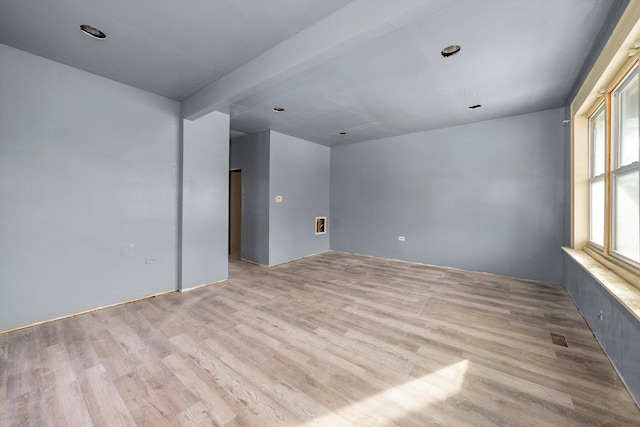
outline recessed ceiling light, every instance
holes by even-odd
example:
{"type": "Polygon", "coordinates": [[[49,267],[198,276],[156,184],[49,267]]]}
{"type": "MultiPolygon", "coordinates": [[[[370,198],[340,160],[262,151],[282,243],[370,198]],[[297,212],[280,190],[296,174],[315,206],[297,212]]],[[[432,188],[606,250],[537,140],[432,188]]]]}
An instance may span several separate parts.
{"type": "Polygon", "coordinates": [[[285,109],[281,107],[274,107],[273,110],[274,112],[278,112],[278,113],[286,111],[285,110],[285,109]]]}
{"type": "Polygon", "coordinates": [[[456,54],[462,49],[459,45],[452,45],[445,48],[441,51],[441,55],[446,58],[456,54]]]}
{"type": "Polygon", "coordinates": [[[86,34],[96,39],[105,39],[107,35],[98,29],[88,25],[82,24],[79,28],[86,34]]]}
{"type": "Polygon", "coordinates": [[[339,132],[339,135],[345,135],[348,133],[344,132],[339,132]]]}
{"type": "Polygon", "coordinates": [[[470,110],[472,110],[480,108],[483,105],[479,104],[474,104],[476,105],[472,105],[467,108],[470,110]]]}

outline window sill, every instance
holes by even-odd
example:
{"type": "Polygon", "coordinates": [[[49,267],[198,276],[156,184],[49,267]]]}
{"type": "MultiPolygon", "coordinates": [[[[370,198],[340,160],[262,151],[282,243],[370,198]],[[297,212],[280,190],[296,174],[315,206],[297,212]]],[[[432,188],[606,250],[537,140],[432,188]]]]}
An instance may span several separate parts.
{"type": "Polygon", "coordinates": [[[626,262],[612,255],[605,255],[602,250],[589,242],[581,250],[604,267],[610,270],[617,275],[623,280],[634,286],[640,291],[640,269],[632,267],[631,262],[626,262]]]}
{"type": "Polygon", "coordinates": [[[604,266],[582,250],[579,250],[563,247],[563,251],[573,258],[582,267],[606,290],[621,304],[640,322],[640,290],[623,278],[604,266]]]}

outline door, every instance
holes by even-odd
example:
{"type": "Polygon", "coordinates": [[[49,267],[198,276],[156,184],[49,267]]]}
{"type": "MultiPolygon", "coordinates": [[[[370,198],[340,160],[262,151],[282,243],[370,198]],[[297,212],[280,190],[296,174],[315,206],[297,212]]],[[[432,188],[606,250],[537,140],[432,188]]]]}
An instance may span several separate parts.
{"type": "Polygon", "coordinates": [[[241,170],[231,170],[229,178],[229,254],[240,254],[241,248],[241,217],[242,197],[241,174],[241,170]]]}

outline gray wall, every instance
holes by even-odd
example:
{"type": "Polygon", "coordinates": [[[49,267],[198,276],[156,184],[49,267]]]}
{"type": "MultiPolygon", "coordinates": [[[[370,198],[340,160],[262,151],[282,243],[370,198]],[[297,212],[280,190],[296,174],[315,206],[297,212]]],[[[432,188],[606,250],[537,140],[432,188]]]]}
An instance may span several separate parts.
{"type": "Polygon", "coordinates": [[[630,2],[630,0],[609,0],[610,3],[614,3],[610,7],[608,15],[605,19],[602,28],[600,28],[592,46],[573,85],[567,97],[566,102],[567,108],[578,92],[587,76],[607,42],[619,20],[630,2]]]}
{"type": "Polygon", "coordinates": [[[257,263],[272,266],[328,250],[330,229],[325,235],[315,235],[314,225],[316,216],[329,216],[330,149],[324,146],[268,130],[231,140],[229,169],[242,169],[242,210],[241,257],[257,263]],[[283,203],[275,203],[276,194],[283,197],[283,203]]]}
{"type": "Polygon", "coordinates": [[[0,44],[0,330],[70,314],[176,288],[178,278],[177,265],[178,169],[180,130],[180,105],[176,102],[0,44]],[[146,264],[147,257],[156,261],[146,264]]]}
{"type": "Polygon", "coordinates": [[[331,148],[331,249],[406,260],[558,283],[562,280],[563,199],[564,145],[563,108],[496,120],[331,148]],[[406,236],[406,242],[398,242],[398,236],[406,236]]]}
{"type": "Polygon", "coordinates": [[[324,146],[272,131],[270,135],[270,175],[269,254],[269,265],[275,265],[325,251],[329,249],[329,226],[325,235],[315,235],[315,216],[326,216],[329,223],[329,195],[330,149],[324,146]],[[283,197],[283,203],[276,203],[275,198],[278,194],[283,197]]]}
{"type": "Polygon", "coordinates": [[[241,169],[242,165],[242,147],[240,143],[238,143],[241,137],[237,137],[230,141],[229,146],[229,170],[234,170],[241,169]]]}
{"type": "Polygon", "coordinates": [[[241,257],[263,265],[269,265],[269,157],[270,131],[267,130],[259,133],[238,138],[231,141],[230,169],[242,169],[242,174],[241,257]]]}
{"type": "Polygon", "coordinates": [[[183,289],[227,279],[228,275],[228,197],[229,115],[218,112],[213,112],[194,121],[184,120],[183,146],[182,240],[181,288],[183,289]]]}
{"type": "Polygon", "coordinates": [[[600,344],[625,383],[636,402],[640,404],[640,323],[569,255],[564,254],[564,285],[597,338],[600,344]],[[602,309],[603,315],[602,319],[597,318],[602,309]]]}

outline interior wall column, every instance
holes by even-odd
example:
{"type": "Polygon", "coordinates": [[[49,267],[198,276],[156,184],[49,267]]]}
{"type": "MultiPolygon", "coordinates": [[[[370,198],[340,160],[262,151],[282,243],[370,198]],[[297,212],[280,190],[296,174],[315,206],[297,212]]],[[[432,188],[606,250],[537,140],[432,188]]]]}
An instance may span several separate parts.
{"type": "Polygon", "coordinates": [[[183,120],[181,222],[180,258],[181,264],[180,289],[185,290],[197,286],[224,280],[228,278],[228,189],[229,133],[230,115],[215,111],[195,120],[183,120]]]}

